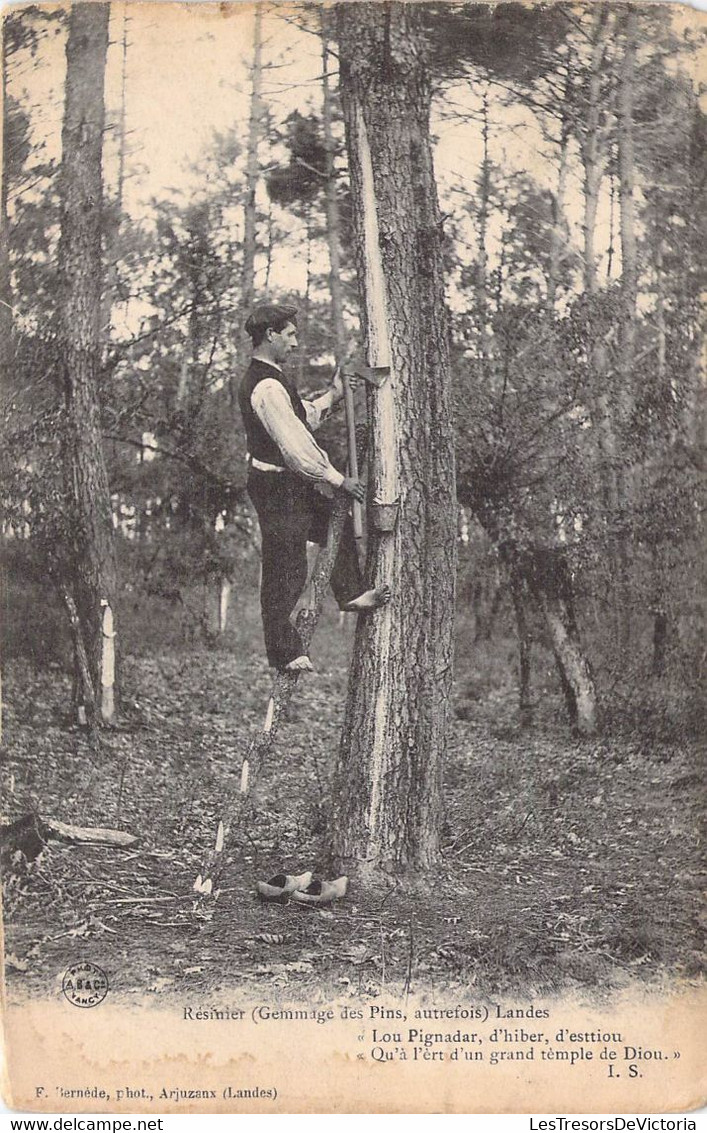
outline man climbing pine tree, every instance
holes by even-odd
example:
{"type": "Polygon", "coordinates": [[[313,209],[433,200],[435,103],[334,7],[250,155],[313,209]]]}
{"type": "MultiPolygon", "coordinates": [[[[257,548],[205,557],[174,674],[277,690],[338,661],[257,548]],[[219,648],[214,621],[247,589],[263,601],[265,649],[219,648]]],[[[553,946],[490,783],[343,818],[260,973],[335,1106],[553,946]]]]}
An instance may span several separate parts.
{"type": "MultiPolygon", "coordinates": [[[[335,468],[312,434],[324,417],[343,397],[343,381],[337,372],[329,389],[314,401],[302,401],[294,382],[283,370],[282,365],[297,346],[296,307],[261,302],[254,309],[244,326],[253,343],[252,361],[240,386],[239,401],[247,438],[248,492],[258,515],[262,541],[261,607],[266,651],[270,666],[294,672],[314,671],[291,617],[307,579],[307,541],[325,544],[332,491],[343,491],[362,502],[365,489],[358,479],[346,476],[335,468]]],[[[332,590],[341,610],[363,612],[378,608],[389,600],[389,587],[365,590],[359,567],[350,519],[346,525],[331,578],[332,590]]]]}

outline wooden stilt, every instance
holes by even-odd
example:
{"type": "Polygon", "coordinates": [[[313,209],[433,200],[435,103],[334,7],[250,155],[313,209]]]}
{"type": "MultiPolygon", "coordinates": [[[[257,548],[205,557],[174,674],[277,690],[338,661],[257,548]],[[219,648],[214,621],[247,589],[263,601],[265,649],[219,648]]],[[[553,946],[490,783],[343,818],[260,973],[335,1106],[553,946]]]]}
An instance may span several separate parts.
{"type": "Polygon", "coordinates": [[[114,696],[115,674],[115,638],[113,612],[108,602],[104,599],[101,603],[102,609],[102,640],[101,663],[101,718],[106,723],[111,723],[115,718],[115,701],[114,696]]]}
{"type": "MultiPolygon", "coordinates": [[[[243,824],[248,809],[249,797],[258,779],[262,764],[273,748],[282,719],[297,685],[299,674],[283,671],[276,675],[267,708],[263,728],[252,739],[243,760],[239,785],[227,801],[222,821],[223,836],[219,841],[220,846],[207,855],[193,888],[197,895],[197,910],[204,916],[206,910],[198,908],[199,897],[215,896],[225,856],[224,852],[233,831],[243,824]]],[[[348,512],[349,499],[340,492],[334,500],[326,545],[319,554],[311,579],[313,602],[312,609],[301,609],[296,623],[306,649],[309,648],[321,611],[348,512]]],[[[358,457],[362,460],[365,447],[365,434],[362,431],[358,457]]]]}

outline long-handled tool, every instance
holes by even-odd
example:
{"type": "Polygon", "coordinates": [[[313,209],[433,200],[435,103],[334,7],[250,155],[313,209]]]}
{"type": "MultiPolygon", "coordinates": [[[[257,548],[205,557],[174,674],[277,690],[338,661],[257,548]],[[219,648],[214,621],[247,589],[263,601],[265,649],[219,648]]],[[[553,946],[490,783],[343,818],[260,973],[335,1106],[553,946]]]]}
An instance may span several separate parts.
{"type": "MultiPolygon", "coordinates": [[[[347,432],[348,458],[349,476],[355,479],[359,476],[355,428],[355,415],[353,391],[349,374],[343,373],[343,379],[345,413],[347,432]]],[[[352,511],[353,529],[355,539],[361,539],[363,535],[362,513],[361,503],[354,498],[352,511]]]]}
{"type": "MultiPolygon", "coordinates": [[[[342,376],[347,433],[349,477],[357,479],[359,474],[356,441],[354,401],[351,380],[351,373],[344,372],[342,376]]],[[[389,372],[389,367],[373,369],[357,358],[347,360],[346,365],[348,369],[377,388],[381,386],[389,372]]],[[[354,499],[352,513],[354,537],[360,540],[363,535],[362,512],[360,501],[354,499]]],[[[335,377],[341,372],[342,366],[340,363],[335,370],[335,377]]]]}

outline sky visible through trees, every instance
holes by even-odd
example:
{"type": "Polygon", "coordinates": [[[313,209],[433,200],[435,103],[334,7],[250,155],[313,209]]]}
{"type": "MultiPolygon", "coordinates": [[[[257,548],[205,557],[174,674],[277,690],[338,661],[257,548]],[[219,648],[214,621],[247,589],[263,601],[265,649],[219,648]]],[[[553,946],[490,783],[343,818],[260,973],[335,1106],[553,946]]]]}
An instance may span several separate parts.
{"type": "MultiPolygon", "coordinates": [[[[199,169],[216,133],[246,131],[253,15],[248,11],[235,11],[224,17],[214,4],[171,6],[169,14],[118,3],[112,5],[111,35],[106,74],[106,102],[109,123],[104,159],[107,185],[117,176],[118,149],[117,134],[123,87],[123,23],[127,16],[128,47],[125,70],[126,182],[123,206],[138,220],[149,221],[152,198],[190,198],[205,192],[203,171],[199,169]]],[[[433,109],[436,176],[447,209],[454,211],[476,176],[482,155],[479,121],[484,91],[497,107],[509,89],[483,80],[472,89],[466,80],[445,83],[433,109]]],[[[264,97],[273,116],[282,120],[294,109],[309,105],[318,110],[321,55],[317,37],[299,27],[296,7],[265,11],[265,62],[277,65],[264,79],[264,97]]],[[[62,36],[43,36],[35,58],[9,70],[9,92],[34,104],[32,139],[47,160],[59,159],[65,59],[62,36]]],[[[491,142],[492,158],[507,176],[524,171],[546,189],[552,184],[552,169],[547,160],[547,146],[531,110],[506,98],[509,105],[495,111],[491,142]]],[[[296,225],[287,217],[292,237],[275,258],[270,279],[273,286],[288,281],[302,290],[306,269],[299,252],[301,246],[296,225]]],[[[580,174],[576,167],[571,173],[567,215],[576,232],[581,225],[580,174]]],[[[609,241],[610,211],[609,190],[604,186],[597,225],[599,249],[605,253],[609,241]]],[[[677,4],[672,15],[677,28],[691,18],[677,4]]],[[[256,281],[263,286],[265,267],[261,262],[256,281]]],[[[620,272],[620,257],[613,258],[614,278],[620,272]]],[[[499,220],[490,229],[498,238],[499,220]]]]}

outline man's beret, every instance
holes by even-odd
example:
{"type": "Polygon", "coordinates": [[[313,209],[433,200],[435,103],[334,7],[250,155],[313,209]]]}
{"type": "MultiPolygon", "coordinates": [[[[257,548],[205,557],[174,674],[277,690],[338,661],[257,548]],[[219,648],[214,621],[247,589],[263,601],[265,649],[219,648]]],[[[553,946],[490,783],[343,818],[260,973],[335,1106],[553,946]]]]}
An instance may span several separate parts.
{"type": "Polygon", "coordinates": [[[245,331],[251,336],[259,331],[263,331],[270,327],[279,331],[289,322],[295,322],[297,315],[297,310],[296,306],[263,302],[254,306],[245,324],[245,331]]]}

